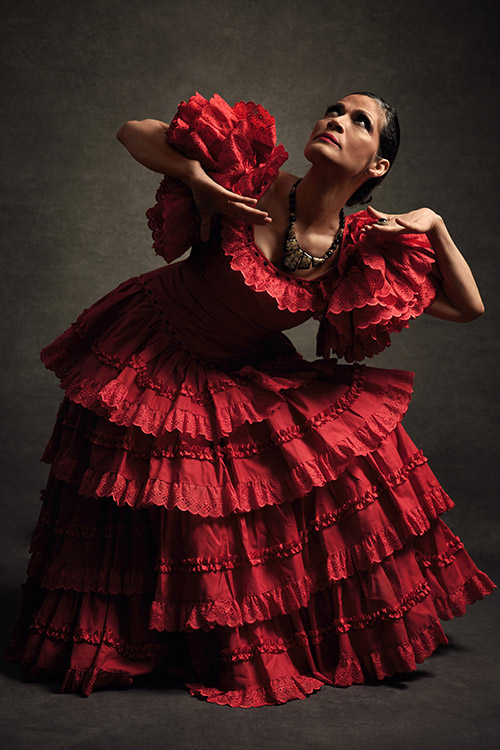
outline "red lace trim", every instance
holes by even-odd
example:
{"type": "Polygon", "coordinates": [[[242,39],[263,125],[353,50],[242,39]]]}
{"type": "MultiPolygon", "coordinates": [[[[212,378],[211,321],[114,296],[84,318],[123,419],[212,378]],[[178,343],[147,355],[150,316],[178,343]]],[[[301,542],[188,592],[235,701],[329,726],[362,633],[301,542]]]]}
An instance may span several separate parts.
{"type": "Polygon", "coordinates": [[[411,395],[411,381],[405,373],[398,382],[386,389],[385,400],[366,421],[364,425],[312,460],[292,467],[286,473],[278,474],[274,473],[250,482],[234,484],[230,481],[219,485],[212,485],[149,479],[145,482],[132,480],[115,471],[101,473],[89,468],[85,470],[81,467],[81,460],[60,455],[52,463],[52,472],[56,478],[77,486],[79,494],[91,497],[112,497],[120,505],[135,507],[150,505],[162,505],[168,508],[176,507],[203,516],[225,516],[235,511],[245,512],[257,507],[282,503],[305,495],[313,489],[339,476],[355,455],[365,455],[376,449],[385,436],[396,426],[411,395]]]}
{"type": "Polygon", "coordinates": [[[174,653],[178,647],[167,643],[131,643],[110,628],[99,629],[92,631],[70,626],[55,627],[36,615],[31,623],[30,629],[49,638],[69,643],[85,643],[96,645],[105,644],[112,647],[121,655],[132,660],[154,659],[174,653]]]}
{"type": "MultiPolygon", "coordinates": [[[[222,221],[221,236],[221,242],[224,253],[230,258],[230,264],[232,269],[241,273],[247,286],[258,292],[266,292],[275,299],[280,310],[287,309],[292,312],[305,311],[318,311],[323,309],[331,292],[333,277],[331,273],[324,274],[325,278],[317,277],[309,280],[296,278],[281,271],[268,261],[253,241],[251,229],[224,217],[222,221]]],[[[351,218],[346,217],[346,228],[351,218]]]]}
{"type": "MultiPolygon", "coordinates": [[[[158,558],[155,567],[156,571],[166,574],[177,572],[212,572],[232,569],[248,565],[255,566],[265,564],[272,560],[287,558],[299,553],[323,531],[347,517],[367,507],[378,499],[379,491],[374,486],[361,497],[351,499],[335,510],[313,519],[301,533],[298,539],[264,548],[248,555],[231,554],[211,557],[191,558],[158,558]]],[[[401,538],[395,526],[388,525],[377,529],[367,535],[359,542],[347,546],[328,558],[327,565],[330,577],[335,580],[352,575],[356,570],[363,569],[391,554],[396,549],[401,549],[406,537],[401,538]]],[[[417,506],[401,514],[400,522],[408,535],[421,535],[430,528],[430,521],[450,508],[451,498],[438,486],[420,498],[423,509],[417,506]]]]}
{"type": "Polygon", "coordinates": [[[449,642],[439,622],[435,621],[420,632],[412,635],[406,642],[397,646],[383,649],[364,654],[357,658],[341,654],[334,671],[322,674],[323,681],[307,676],[286,676],[267,682],[262,686],[230,691],[225,691],[218,688],[189,682],[187,687],[192,695],[201,695],[206,697],[208,702],[235,707],[257,707],[281,703],[298,698],[308,697],[303,693],[309,693],[327,683],[344,687],[354,684],[362,684],[369,678],[381,680],[394,674],[415,671],[417,663],[421,663],[436,650],[438,646],[449,642]]]}
{"type": "Polygon", "coordinates": [[[457,535],[455,538],[448,543],[447,550],[439,554],[427,555],[422,554],[419,550],[415,550],[416,557],[418,562],[425,567],[443,567],[453,562],[458,552],[465,548],[463,543],[457,535]]]}
{"type": "MultiPolygon", "coordinates": [[[[239,663],[252,660],[258,654],[274,654],[285,653],[299,646],[307,648],[312,644],[318,645],[338,634],[337,628],[331,627],[320,632],[316,631],[298,631],[294,633],[287,639],[281,638],[270,640],[264,640],[256,639],[247,647],[232,649],[222,649],[221,654],[223,661],[230,663],[239,663]]],[[[340,657],[339,663],[352,662],[359,664],[359,660],[350,656],[345,655],[340,657]]],[[[421,632],[426,632],[430,629],[434,630],[438,626],[437,630],[442,630],[438,621],[434,621],[421,632]]],[[[393,648],[398,650],[406,647],[410,641],[393,648]]],[[[420,633],[415,633],[412,638],[418,639],[420,633]]],[[[363,656],[371,656],[370,653],[363,656]]]]}
{"type": "Polygon", "coordinates": [[[97,382],[82,378],[77,382],[66,387],[66,393],[69,399],[98,414],[104,416],[111,422],[127,427],[134,425],[139,427],[146,434],[151,434],[157,437],[166,432],[177,430],[181,433],[186,433],[194,437],[201,435],[209,440],[219,440],[221,435],[227,435],[245,422],[259,422],[267,418],[281,404],[281,397],[273,393],[261,393],[251,401],[250,399],[234,404],[232,408],[217,406],[214,418],[199,414],[194,414],[189,410],[176,406],[169,411],[153,408],[142,402],[129,401],[125,397],[126,387],[118,382],[112,382],[105,386],[97,382]]]}
{"type": "MultiPolygon", "coordinates": [[[[308,605],[311,595],[326,588],[333,583],[325,571],[313,571],[310,575],[259,594],[242,597],[237,601],[233,599],[222,599],[210,602],[170,603],[155,601],[152,606],[150,627],[159,630],[211,630],[217,625],[241,626],[246,623],[267,620],[279,614],[285,614],[308,605]]],[[[432,598],[441,619],[449,619],[453,615],[458,616],[465,612],[465,606],[490,593],[496,586],[484,572],[477,571],[455,590],[443,595],[438,594],[432,589],[432,598]]]]}
{"type": "Polygon", "coordinates": [[[435,606],[440,618],[446,620],[464,615],[467,606],[483,598],[494,590],[498,586],[482,571],[478,570],[469,577],[463,584],[453,591],[448,591],[445,595],[433,596],[435,606]]]}
{"type": "MultiPolygon", "coordinates": [[[[326,588],[332,583],[326,570],[314,570],[307,576],[258,594],[245,596],[239,600],[231,599],[221,599],[213,601],[178,603],[155,601],[152,605],[149,628],[159,630],[211,630],[217,625],[226,625],[237,627],[247,623],[269,619],[279,614],[286,614],[298,608],[307,606],[311,595],[326,588]]],[[[339,632],[346,632],[352,627],[366,627],[363,623],[369,622],[372,614],[339,619],[336,626],[339,632]]],[[[427,581],[422,581],[420,595],[421,599],[429,593],[427,581]]],[[[392,607],[379,610],[389,618],[392,607]]]]}
{"type": "MultiPolygon", "coordinates": [[[[213,402],[213,394],[222,392],[232,388],[248,385],[248,380],[235,376],[231,378],[222,378],[213,382],[207,382],[205,386],[208,393],[203,393],[183,382],[179,387],[171,387],[159,380],[148,377],[146,364],[139,355],[132,355],[128,361],[121,360],[118,356],[107,353],[99,343],[87,325],[81,320],[73,323],[72,327],[81,338],[89,342],[90,349],[101,362],[120,371],[128,367],[134,369],[137,374],[135,383],[143,390],[153,390],[160,396],[172,400],[181,395],[189,398],[194,402],[201,405],[207,405],[213,402]]],[[[311,373],[307,380],[311,379],[315,376],[311,373]]],[[[189,357],[193,356],[189,351],[189,357]]]]}
{"type": "Polygon", "coordinates": [[[27,570],[29,577],[39,580],[41,586],[49,590],[61,589],[82,592],[94,592],[115,595],[126,595],[141,594],[155,591],[155,581],[152,571],[139,569],[133,570],[124,570],[114,567],[109,568],[102,566],[95,568],[63,564],[56,561],[47,562],[41,554],[34,552],[31,557],[27,570]]]}
{"type": "Polygon", "coordinates": [[[275,505],[291,501],[298,497],[303,497],[315,487],[321,486],[338,477],[352,458],[343,457],[343,464],[334,466],[336,454],[318,456],[313,464],[297,466],[286,475],[271,475],[254,482],[235,484],[229,483],[217,486],[184,482],[172,482],[150,479],[145,482],[128,479],[118,472],[98,472],[89,468],[82,472],[79,460],[63,457],[52,464],[52,473],[54,477],[77,487],[79,494],[89,497],[112,497],[118,505],[127,505],[136,508],[152,505],[162,505],[168,509],[176,507],[198,515],[224,517],[234,512],[246,512],[265,505],[275,505]]]}
{"type": "Polygon", "coordinates": [[[195,446],[180,442],[167,448],[153,447],[147,450],[141,448],[128,436],[113,437],[96,429],[83,430],[66,418],[59,420],[61,424],[77,431],[84,431],[86,439],[93,444],[108,449],[120,449],[141,460],[148,460],[152,458],[169,458],[186,457],[217,462],[227,456],[234,458],[244,458],[264,453],[295,439],[302,439],[319,427],[338,418],[355,403],[365,388],[362,366],[355,365],[353,369],[353,380],[346,393],[325,409],[307,419],[300,425],[296,425],[272,432],[267,439],[245,444],[234,444],[207,446],[195,446]]]}
{"type": "Polygon", "coordinates": [[[170,459],[185,458],[193,458],[199,460],[204,460],[214,463],[226,454],[225,447],[218,444],[213,446],[209,445],[203,446],[186,443],[181,441],[175,444],[169,445],[165,448],[153,447],[146,449],[141,447],[130,437],[126,435],[120,436],[114,436],[97,429],[86,429],[73,424],[68,420],[61,420],[60,424],[77,432],[83,433],[86,440],[93,445],[111,450],[119,449],[140,460],[148,461],[152,458],[166,458],[170,459]]]}
{"type": "Polygon", "coordinates": [[[294,675],[275,678],[267,682],[263,686],[255,688],[247,688],[243,690],[227,691],[197,683],[187,683],[190,695],[206,697],[208,702],[240,708],[282,704],[295,699],[304,699],[312,692],[322,687],[325,683],[315,678],[301,675],[294,675]]]}

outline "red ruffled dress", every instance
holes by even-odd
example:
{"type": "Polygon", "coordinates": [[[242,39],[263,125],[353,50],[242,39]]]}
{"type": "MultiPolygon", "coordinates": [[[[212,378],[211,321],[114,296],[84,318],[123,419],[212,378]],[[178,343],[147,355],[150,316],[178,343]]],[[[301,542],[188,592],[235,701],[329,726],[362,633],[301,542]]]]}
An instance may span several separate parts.
{"type": "MultiPolygon", "coordinates": [[[[59,377],[65,393],[43,460],[51,465],[39,520],[34,532],[22,613],[6,658],[24,664],[26,676],[61,675],[63,692],[129,685],[135,677],[158,669],[183,681],[191,694],[221,704],[248,707],[282,703],[305,696],[325,684],[345,686],[412,670],[447,639],[439,621],[464,614],[466,607],[497,587],[477,566],[440,516],[454,505],[400,423],[411,398],[413,373],[358,364],[390,345],[390,336],[422,312],[434,297],[433,252],[426,235],[400,235],[396,251],[359,232],[370,216],[364,210],[347,216],[339,263],[314,280],[298,279],[273,267],[254,243],[252,228],[223,217],[206,244],[198,240],[199,221],[189,190],[180,182],[165,177],[147,214],[157,252],[169,263],[192,247],[189,258],[128,280],[81,313],[76,322],[41,352],[42,361],[59,377]],[[282,332],[312,317],[318,320],[317,360],[306,361],[282,332]],[[340,364],[331,352],[353,364],[340,364]]],[[[231,107],[217,95],[208,101],[198,94],[180,105],[166,137],[190,158],[197,158],[218,182],[244,195],[261,196],[288,156],[276,141],[273,117],[259,105],[241,102],[231,107]]]]}

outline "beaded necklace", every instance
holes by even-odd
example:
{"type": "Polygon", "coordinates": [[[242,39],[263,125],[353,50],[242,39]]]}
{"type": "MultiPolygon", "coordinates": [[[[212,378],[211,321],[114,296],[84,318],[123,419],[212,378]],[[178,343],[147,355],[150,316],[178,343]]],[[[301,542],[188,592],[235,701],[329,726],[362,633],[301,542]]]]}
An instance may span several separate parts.
{"type": "Polygon", "coordinates": [[[330,247],[324,255],[320,257],[313,256],[301,249],[295,234],[294,224],[296,220],[295,209],[295,203],[296,189],[301,180],[299,178],[291,188],[289,199],[289,223],[286,240],[283,249],[284,254],[281,260],[281,268],[292,272],[298,269],[305,269],[318,266],[324,263],[335,251],[342,241],[345,221],[345,217],[343,209],[341,209],[339,227],[335,235],[330,247]]]}

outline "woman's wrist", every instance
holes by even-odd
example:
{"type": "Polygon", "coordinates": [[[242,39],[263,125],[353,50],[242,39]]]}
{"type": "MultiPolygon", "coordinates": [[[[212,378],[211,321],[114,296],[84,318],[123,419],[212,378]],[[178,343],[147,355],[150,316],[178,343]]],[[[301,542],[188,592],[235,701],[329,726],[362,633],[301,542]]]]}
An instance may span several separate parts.
{"type": "Polygon", "coordinates": [[[190,188],[200,180],[207,176],[200,162],[196,160],[189,159],[185,165],[183,172],[179,177],[183,183],[190,188]]]}
{"type": "Polygon", "coordinates": [[[443,236],[444,233],[447,233],[447,229],[444,220],[441,215],[434,212],[434,220],[432,225],[430,229],[427,234],[430,240],[439,236],[443,236]]]}

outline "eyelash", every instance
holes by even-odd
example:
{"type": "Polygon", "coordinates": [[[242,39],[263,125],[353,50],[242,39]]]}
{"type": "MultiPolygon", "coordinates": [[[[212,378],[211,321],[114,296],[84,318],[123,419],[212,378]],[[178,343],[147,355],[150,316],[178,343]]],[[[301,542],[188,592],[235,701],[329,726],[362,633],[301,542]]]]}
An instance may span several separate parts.
{"type": "MultiPolygon", "coordinates": [[[[366,128],[369,132],[371,129],[371,125],[370,121],[368,117],[362,114],[358,114],[356,118],[362,118],[365,123],[366,128]]],[[[334,107],[330,107],[332,108],[327,109],[326,114],[327,115],[331,113],[332,112],[338,112],[338,110],[334,107]]]]}

